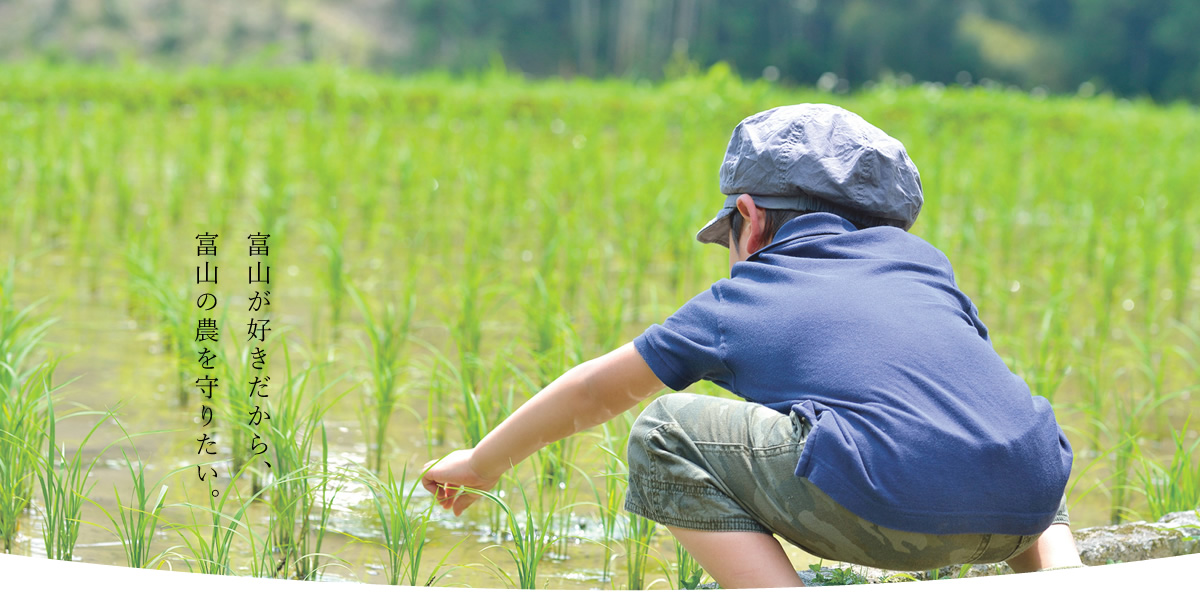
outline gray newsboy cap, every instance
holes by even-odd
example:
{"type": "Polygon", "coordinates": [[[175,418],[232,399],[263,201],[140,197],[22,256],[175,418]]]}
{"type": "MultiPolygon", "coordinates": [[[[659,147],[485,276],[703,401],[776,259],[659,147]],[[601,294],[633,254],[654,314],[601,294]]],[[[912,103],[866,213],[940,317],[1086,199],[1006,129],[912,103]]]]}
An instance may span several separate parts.
{"type": "Polygon", "coordinates": [[[729,224],[726,217],[736,209],[736,199],[742,194],[751,194],[757,206],[764,208],[826,211],[857,221],[864,226],[889,225],[909,230],[924,203],[919,174],[901,143],[850,111],[827,104],[800,104],[774,108],[746,118],[734,130],[720,170],[720,189],[727,197],[716,217],[697,233],[697,241],[728,245],[729,224]]]}

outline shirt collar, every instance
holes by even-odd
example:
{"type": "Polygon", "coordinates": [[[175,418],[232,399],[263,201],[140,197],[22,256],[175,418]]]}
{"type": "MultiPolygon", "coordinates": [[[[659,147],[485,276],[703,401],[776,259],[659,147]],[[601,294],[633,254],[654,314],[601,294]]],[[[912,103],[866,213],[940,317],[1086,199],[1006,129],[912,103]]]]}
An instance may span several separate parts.
{"type": "Polygon", "coordinates": [[[775,252],[804,242],[808,238],[852,232],[857,230],[854,225],[842,217],[826,212],[813,212],[793,218],[781,226],[771,243],[750,255],[749,259],[763,252],[775,252]]]}

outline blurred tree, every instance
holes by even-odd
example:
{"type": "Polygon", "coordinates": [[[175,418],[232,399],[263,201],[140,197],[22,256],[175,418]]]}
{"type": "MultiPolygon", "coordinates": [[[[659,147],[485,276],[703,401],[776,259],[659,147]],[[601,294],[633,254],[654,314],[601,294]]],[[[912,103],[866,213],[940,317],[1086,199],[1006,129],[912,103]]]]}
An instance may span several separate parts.
{"type": "Polygon", "coordinates": [[[508,68],[534,75],[656,78],[725,61],[743,76],[812,85],[827,71],[853,86],[892,74],[909,73],[917,80],[969,82],[982,78],[1069,93],[1087,80],[1121,95],[1149,95],[1157,99],[1200,98],[1200,47],[1192,38],[1200,28],[1200,3],[1195,0],[740,0],[505,0],[272,0],[244,5],[231,0],[186,3],[181,0],[98,0],[88,3],[36,0],[0,0],[0,16],[22,15],[15,23],[0,23],[0,34],[23,43],[0,44],[0,52],[22,56],[57,53],[83,60],[104,60],[132,50],[145,59],[181,63],[225,55],[242,61],[269,47],[273,63],[304,62],[331,57],[400,72],[439,69],[462,71],[486,69],[500,58],[508,68]],[[215,51],[208,32],[222,40],[215,51]],[[133,38],[132,31],[154,33],[133,38]]]}

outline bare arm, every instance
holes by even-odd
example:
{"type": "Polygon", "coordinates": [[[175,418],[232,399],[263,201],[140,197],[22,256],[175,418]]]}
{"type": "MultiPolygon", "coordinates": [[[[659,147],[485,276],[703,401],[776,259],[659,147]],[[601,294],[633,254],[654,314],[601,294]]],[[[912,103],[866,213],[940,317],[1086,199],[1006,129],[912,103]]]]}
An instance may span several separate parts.
{"type": "Polygon", "coordinates": [[[548,444],[612,419],[665,387],[630,342],[605,355],[578,365],[565,373],[530,399],[480,441],[474,449],[454,452],[429,469],[423,479],[423,484],[445,508],[452,508],[457,516],[479,496],[457,496],[457,486],[489,490],[506,471],[548,444]]]}

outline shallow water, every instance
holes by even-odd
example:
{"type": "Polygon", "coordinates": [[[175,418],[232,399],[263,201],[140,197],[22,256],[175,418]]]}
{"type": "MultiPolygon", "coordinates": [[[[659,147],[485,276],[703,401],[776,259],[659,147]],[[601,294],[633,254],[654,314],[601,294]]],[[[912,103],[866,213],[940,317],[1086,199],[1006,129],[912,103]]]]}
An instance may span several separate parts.
{"type": "MultiPolygon", "coordinates": [[[[111,420],[101,425],[83,451],[84,465],[98,459],[89,479],[89,499],[112,513],[118,492],[127,503],[132,485],[122,450],[137,464],[145,464],[147,481],[168,485],[166,504],[152,550],[169,552],[160,568],[187,570],[190,553],[173,524],[188,524],[195,517],[203,527],[208,516],[201,512],[192,517],[182,502],[203,503],[207,488],[196,478],[200,401],[194,395],[186,407],[179,405],[172,362],[164,352],[162,335],[126,311],[121,269],[106,263],[94,294],[76,282],[65,251],[47,253],[28,262],[17,273],[17,304],[49,296],[40,313],[58,317],[42,345],[55,355],[64,355],[55,373],[55,383],[75,379],[56,396],[58,416],[76,409],[116,410],[121,427],[135,435],[132,445],[124,440],[105,450],[106,445],[124,439],[120,427],[111,420]]],[[[438,585],[504,587],[509,583],[496,572],[516,573],[508,555],[488,525],[495,511],[482,500],[460,518],[435,507],[420,577],[424,580],[435,565],[444,560],[438,585]]],[[[571,505],[568,542],[557,546],[538,567],[539,587],[570,589],[612,589],[626,586],[620,538],[615,540],[609,580],[602,577],[603,551],[591,487],[575,485],[560,495],[559,505],[571,505]]],[[[381,540],[370,494],[364,484],[348,476],[339,479],[322,552],[328,554],[320,578],[386,583],[382,550],[372,544],[381,540]]],[[[323,420],[329,434],[331,470],[351,469],[366,462],[366,447],[356,409],[362,387],[343,398],[323,420]]],[[[124,552],[107,516],[96,506],[86,502],[74,559],[91,563],[126,565],[124,552]]],[[[397,409],[389,430],[391,446],[388,462],[395,472],[416,470],[429,459],[420,419],[397,409]]],[[[659,528],[646,577],[649,587],[667,588],[675,552],[669,534],[659,528]]],[[[100,416],[83,415],[60,420],[57,440],[70,457],[100,416]]],[[[40,516],[28,510],[21,522],[16,553],[45,557],[40,516]]],[[[288,295],[288,285],[276,285],[272,296],[280,323],[303,327],[308,323],[301,300],[288,295]]],[[[331,370],[358,370],[360,350],[346,338],[327,348],[334,364],[331,370]]],[[[266,505],[254,503],[243,524],[265,536],[269,514],[266,505]]],[[[250,546],[240,536],[230,554],[238,573],[249,574],[250,546]]],[[[794,548],[788,548],[798,566],[817,561],[794,548]]],[[[428,506],[429,495],[419,488],[414,495],[419,507],[428,506]]],[[[425,409],[425,397],[413,396],[411,404],[421,414],[425,409]]],[[[433,446],[435,458],[454,448],[433,446]]],[[[228,476],[228,463],[218,466],[219,478],[228,476]]],[[[519,491],[512,487],[502,492],[512,501],[519,491]]],[[[434,325],[415,334],[426,337],[434,325]]]]}

